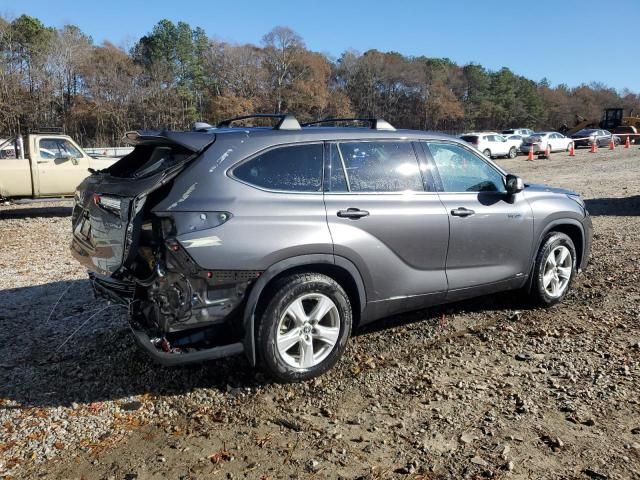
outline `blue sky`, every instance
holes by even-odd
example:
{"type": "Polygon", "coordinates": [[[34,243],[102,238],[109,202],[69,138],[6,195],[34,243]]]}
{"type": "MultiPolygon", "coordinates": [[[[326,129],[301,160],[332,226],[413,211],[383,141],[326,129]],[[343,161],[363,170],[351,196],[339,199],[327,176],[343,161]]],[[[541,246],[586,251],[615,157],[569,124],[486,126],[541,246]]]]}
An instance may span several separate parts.
{"type": "Polygon", "coordinates": [[[56,0],[6,0],[0,6],[0,13],[13,17],[25,13],[40,18],[45,24],[58,27],[68,23],[76,24],[99,44],[106,39],[120,46],[130,45],[164,17],[176,22],[181,20],[205,29],[208,35],[232,42],[258,44],[262,36],[276,25],[290,26],[301,35],[310,49],[338,57],[345,49],[395,51],[408,55],[424,55],[432,57],[447,57],[459,64],[475,62],[493,70],[506,66],[515,72],[537,81],[546,76],[553,84],[565,83],[571,86],[597,81],[618,89],[626,87],[635,92],[640,92],[640,50],[637,37],[640,20],[640,3],[636,0],[617,0],[613,3],[591,0],[467,1],[398,0],[394,1],[328,0],[215,1],[157,0],[153,2],[110,0],[100,2],[56,0]]]}

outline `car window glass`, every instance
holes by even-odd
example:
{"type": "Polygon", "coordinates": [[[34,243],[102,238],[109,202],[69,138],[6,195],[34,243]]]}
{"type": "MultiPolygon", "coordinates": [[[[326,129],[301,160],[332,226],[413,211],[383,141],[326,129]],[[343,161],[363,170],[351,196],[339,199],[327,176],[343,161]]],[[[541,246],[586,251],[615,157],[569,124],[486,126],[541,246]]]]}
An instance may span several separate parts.
{"type": "Polygon", "coordinates": [[[335,143],[330,145],[329,171],[328,173],[329,181],[325,191],[338,192],[345,192],[349,191],[342,159],[340,151],[335,143]]]}
{"type": "Polygon", "coordinates": [[[390,192],[413,191],[424,191],[416,155],[411,144],[407,142],[384,142],[348,142],[338,144],[345,165],[351,192],[390,192]]]}
{"type": "Polygon", "coordinates": [[[72,143],[65,139],[53,138],[44,138],[39,140],[39,154],[41,158],[46,158],[51,159],[68,157],[79,158],[83,156],[77,148],[72,143]]]}
{"type": "Polygon", "coordinates": [[[307,144],[275,148],[265,152],[235,168],[232,174],[237,178],[250,184],[267,189],[285,191],[310,192],[316,192],[321,190],[323,148],[322,144],[307,144]]]}
{"type": "Polygon", "coordinates": [[[426,142],[437,169],[445,192],[505,192],[504,184],[502,175],[487,163],[475,154],[461,146],[453,144],[433,142],[426,142]]]}

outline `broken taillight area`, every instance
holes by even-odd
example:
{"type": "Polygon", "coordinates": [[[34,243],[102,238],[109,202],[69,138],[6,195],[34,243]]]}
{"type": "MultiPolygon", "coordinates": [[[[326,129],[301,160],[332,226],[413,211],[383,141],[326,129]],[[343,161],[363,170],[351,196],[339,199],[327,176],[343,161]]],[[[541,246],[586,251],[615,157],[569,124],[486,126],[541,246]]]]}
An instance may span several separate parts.
{"type": "Polygon", "coordinates": [[[135,284],[134,294],[130,304],[132,326],[136,329],[145,331],[156,348],[166,350],[168,344],[170,353],[187,348],[206,348],[202,345],[225,344],[240,339],[242,335],[238,313],[248,290],[261,273],[257,271],[225,271],[206,269],[196,264],[177,237],[183,234],[211,229],[223,224],[233,216],[227,212],[163,212],[144,216],[137,235],[137,255],[127,266],[129,281],[135,284]]]}

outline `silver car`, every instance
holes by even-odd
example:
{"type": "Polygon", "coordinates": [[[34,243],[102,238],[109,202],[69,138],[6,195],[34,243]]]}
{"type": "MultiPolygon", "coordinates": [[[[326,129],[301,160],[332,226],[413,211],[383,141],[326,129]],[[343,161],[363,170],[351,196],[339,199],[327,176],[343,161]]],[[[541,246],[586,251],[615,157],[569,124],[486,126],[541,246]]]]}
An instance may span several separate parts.
{"type": "Polygon", "coordinates": [[[159,362],[170,365],[204,361],[243,352],[251,362],[283,381],[304,380],[321,374],[339,361],[354,328],[393,314],[505,290],[519,291],[539,305],[550,306],[564,299],[577,272],[587,264],[592,240],[591,220],[579,195],[570,191],[525,183],[519,177],[508,174],[467,143],[443,134],[396,129],[381,119],[364,120],[372,128],[328,127],[329,121],[302,125],[292,116],[280,115],[274,128],[234,126],[235,121],[250,122],[253,116],[228,120],[213,128],[203,124],[191,132],[131,132],[126,138],[136,148],[111,167],[90,175],[77,190],[72,220],[74,256],[89,269],[95,290],[128,308],[130,325],[139,344],[159,362]]]}

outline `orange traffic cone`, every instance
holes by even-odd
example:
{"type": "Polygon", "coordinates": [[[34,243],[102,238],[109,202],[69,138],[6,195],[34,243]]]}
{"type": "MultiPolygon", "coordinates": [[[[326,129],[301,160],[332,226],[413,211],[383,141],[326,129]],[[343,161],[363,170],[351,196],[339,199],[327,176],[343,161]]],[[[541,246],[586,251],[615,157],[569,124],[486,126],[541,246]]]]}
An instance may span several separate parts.
{"type": "Polygon", "coordinates": [[[571,143],[570,146],[569,152],[569,156],[573,157],[574,155],[575,157],[575,148],[573,143],[571,143]]]}
{"type": "Polygon", "coordinates": [[[591,144],[590,152],[592,153],[596,153],[597,149],[597,142],[595,139],[591,144]]]}
{"type": "Polygon", "coordinates": [[[533,161],[534,159],[533,146],[531,145],[529,150],[528,155],[527,161],[533,161]]]}
{"type": "Polygon", "coordinates": [[[547,144],[545,150],[539,155],[539,159],[540,158],[550,159],[551,153],[550,147],[548,143],[547,144]]]}
{"type": "Polygon", "coordinates": [[[624,147],[626,149],[630,148],[630,136],[627,136],[626,139],[624,147]]]}
{"type": "Polygon", "coordinates": [[[615,150],[615,143],[614,138],[612,135],[609,144],[609,149],[611,150],[615,150]]]}

